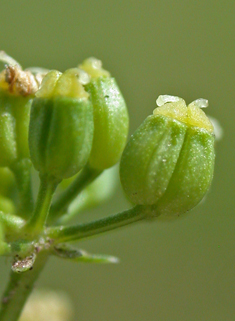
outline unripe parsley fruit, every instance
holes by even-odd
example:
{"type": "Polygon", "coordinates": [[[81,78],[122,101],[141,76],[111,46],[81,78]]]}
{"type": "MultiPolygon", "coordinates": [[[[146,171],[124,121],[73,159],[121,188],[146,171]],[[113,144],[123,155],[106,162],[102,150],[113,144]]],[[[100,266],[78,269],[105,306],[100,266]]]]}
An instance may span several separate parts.
{"type": "Polygon", "coordinates": [[[92,105],[88,98],[88,95],[79,80],[80,72],[78,68],[66,70],[63,74],[57,71],[51,71],[45,76],[40,89],[37,93],[36,97],[33,101],[31,110],[29,130],[29,145],[31,158],[34,166],[41,175],[51,176],[59,180],[73,176],[87,163],[91,151],[93,136],[93,110],[92,105]]]}
{"type": "Polygon", "coordinates": [[[130,201],[135,204],[155,206],[156,215],[162,218],[168,218],[177,217],[182,214],[191,209],[199,203],[209,189],[213,176],[215,152],[214,151],[214,140],[213,127],[209,120],[201,108],[207,106],[207,101],[204,99],[199,99],[186,106],[185,101],[178,97],[165,95],[158,98],[157,103],[159,107],[154,110],[153,114],[146,119],[131,137],[122,155],[120,166],[120,175],[123,188],[130,201]]]}
{"type": "Polygon", "coordinates": [[[21,66],[12,58],[2,51],[0,51],[0,62],[5,63],[5,68],[0,73],[0,167],[10,167],[20,159],[29,158],[28,137],[29,116],[30,112],[31,102],[34,95],[38,88],[39,84],[36,80],[35,76],[28,70],[23,70],[21,66]]]}
{"type": "Polygon", "coordinates": [[[90,95],[89,98],[93,106],[94,114],[94,134],[92,150],[89,160],[89,165],[93,168],[103,170],[112,166],[118,162],[125,146],[128,133],[129,123],[129,119],[126,105],[123,97],[115,79],[110,76],[109,72],[103,69],[101,61],[94,58],[87,58],[79,67],[88,73],[91,79],[89,83],[84,87],[90,95]]]}

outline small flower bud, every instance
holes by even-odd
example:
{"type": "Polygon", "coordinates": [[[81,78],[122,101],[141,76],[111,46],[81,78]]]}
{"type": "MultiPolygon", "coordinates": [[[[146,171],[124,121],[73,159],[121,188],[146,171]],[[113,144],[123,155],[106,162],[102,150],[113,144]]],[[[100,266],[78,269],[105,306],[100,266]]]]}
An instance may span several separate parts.
{"type": "Polygon", "coordinates": [[[112,166],[118,162],[125,146],[128,131],[129,121],[126,105],[123,97],[114,78],[110,77],[110,73],[102,68],[102,62],[94,58],[89,58],[83,62],[80,68],[87,72],[91,78],[90,82],[85,87],[88,92],[89,92],[94,111],[94,134],[92,150],[89,160],[90,166],[97,169],[105,169],[112,166]]]}
{"type": "Polygon", "coordinates": [[[214,165],[214,142],[213,127],[206,115],[201,109],[206,104],[205,100],[200,99],[187,106],[182,98],[170,96],[160,96],[157,101],[159,107],[154,110],[153,115],[148,117],[131,137],[123,153],[120,166],[120,175],[123,188],[129,198],[134,204],[147,205],[155,205],[156,215],[161,215],[161,217],[172,217],[177,216],[189,210],[198,204],[208,190],[212,180],[214,165]]]}
{"type": "Polygon", "coordinates": [[[79,68],[66,70],[63,74],[57,71],[52,71],[47,74],[43,80],[42,84],[33,101],[30,118],[29,133],[29,145],[31,158],[35,167],[41,174],[51,176],[59,180],[73,176],[87,163],[91,150],[93,135],[93,109],[87,94],[79,80],[79,68]]]}

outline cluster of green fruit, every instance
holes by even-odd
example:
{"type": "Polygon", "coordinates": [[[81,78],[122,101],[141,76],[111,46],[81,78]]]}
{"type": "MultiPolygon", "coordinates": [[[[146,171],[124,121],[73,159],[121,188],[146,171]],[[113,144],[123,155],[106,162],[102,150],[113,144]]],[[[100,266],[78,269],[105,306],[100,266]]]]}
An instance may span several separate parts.
{"type": "MultiPolygon", "coordinates": [[[[1,220],[5,235],[1,244],[7,244],[20,238],[31,241],[60,235],[59,230],[47,232],[46,226],[64,215],[69,204],[78,196],[79,192],[102,173],[120,160],[120,177],[123,188],[129,200],[141,210],[148,209],[148,216],[154,216],[166,219],[179,216],[192,208],[201,201],[210,186],[213,175],[214,161],[214,141],[213,126],[201,108],[207,106],[206,99],[198,99],[187,106],[184,100],[178,97],[165,95],[159,96],[154,114],[148,117],[131,137],[126,146],[128,132],[129,120],[125,101],[115,80],[108,71],[104,70],[100,61],[94,58],[87,59],[76,68],[69,69],[62,73],[55,70],[34,69],[23,70],[20,65],[2,51],[0,59],[6,63],[6,68],[0,73],[0,174],[2,178],[0,205],[1,220]],[[32,197],[30,171],[31,163],[39,173],[41,184],[35,205],[32,197]],[[52,198],[57,186],[65,179],[72,177],[79,174],[61,197],[52,204],[52,198]],[[9,198],[9,185],[13,172],[19,195],[9,198]]],[[[7,246],[2,246],[2,254],[6,252],[7,246]]],[[[71,230],[66,234],[75,232],[71,230]]]]}

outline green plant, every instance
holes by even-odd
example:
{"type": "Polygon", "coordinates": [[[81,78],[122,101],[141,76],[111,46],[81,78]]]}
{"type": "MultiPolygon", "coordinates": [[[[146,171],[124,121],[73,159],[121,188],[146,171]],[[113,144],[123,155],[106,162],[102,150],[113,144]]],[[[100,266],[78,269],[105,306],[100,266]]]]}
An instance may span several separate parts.
{"type": "Polygon", "coordinates": [[[50,255],[80,262],[103,263],[111,263],[118,262],[116,258],[104,255],[93,255],[70,246],[70,242],[79,240],[121,227],[141,220],[158,218],[167,219],[176,218],[197,205],[207,192],[212,180],[214,164],[214,142],[213,127],[201,108],[207,106],[207,101],[199,99],[187,106],[182,98],[170,96],[159,96],[157,103],[159,107],[143,123],[130,139],[125,148],[128,131],[128,115],[125,102],[114,78],[102,68],[100,61],[93,58],[87,59],[77,68],[69,69],[63,73],[56,71],[47,71],[42,69],[22,70],[21,66],[2,51],[0,57],[7,65],[0,75],[0,174],[2,182],[0,204],[0,255],[12,257],[13,261],[9,284],[3,296],[0,321],[13,321],[17,320],[34,283],[47,261],[50,255]],[[121,156],[120,177],[125,193],[133,204],[132,208],[117,214],[89,223],[67,226],[66,223],[83,209],[93,205],[97,205],[107,196],[101,192],[108,183],[110,176],[102,173],[119,161],[121,156]],[[36,203],[33,198],[31,184],[31,164],[39,172],[40,184],[36,203]],[[60,197],[53,197],[57,188],[60,197]],[[64,180],[70,178],[66,185],[64,180]]]}

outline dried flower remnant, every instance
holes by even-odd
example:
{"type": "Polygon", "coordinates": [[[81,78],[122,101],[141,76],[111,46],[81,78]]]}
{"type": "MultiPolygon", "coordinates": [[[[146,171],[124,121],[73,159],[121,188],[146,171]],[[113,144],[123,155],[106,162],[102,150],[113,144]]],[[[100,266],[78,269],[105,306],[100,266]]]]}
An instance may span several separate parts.
{"type": "Polygon", "coordinates": [[[22,70],[22,67],[15,60],[8,56],[5,52],[1,51],[0,54],[0,61],[4,62],[6,65],[5,69],[0,73],[0,88],[8,91],[12,94],[22,96],[27,96],[34,95],[37,91],[46,72],[46,69],[39,71],[35,74],[28,70],[22,70]]]}

